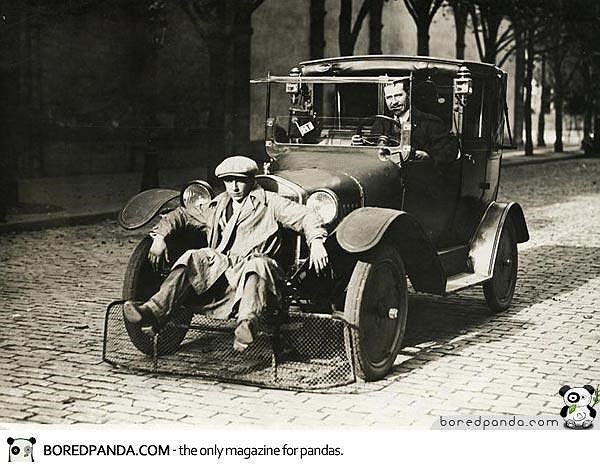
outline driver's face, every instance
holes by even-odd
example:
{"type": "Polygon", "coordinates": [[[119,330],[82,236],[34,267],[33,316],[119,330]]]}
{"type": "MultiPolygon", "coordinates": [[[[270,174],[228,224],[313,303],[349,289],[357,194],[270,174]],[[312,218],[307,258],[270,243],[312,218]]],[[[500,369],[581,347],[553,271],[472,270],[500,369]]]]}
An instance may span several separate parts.
{"type": "Polygon", "coordinates": [[[384,95],[387,107],[397,116],[404,114],[409,108],[409,97],[402,82],[391,84],[384,87],[384,95]]]}

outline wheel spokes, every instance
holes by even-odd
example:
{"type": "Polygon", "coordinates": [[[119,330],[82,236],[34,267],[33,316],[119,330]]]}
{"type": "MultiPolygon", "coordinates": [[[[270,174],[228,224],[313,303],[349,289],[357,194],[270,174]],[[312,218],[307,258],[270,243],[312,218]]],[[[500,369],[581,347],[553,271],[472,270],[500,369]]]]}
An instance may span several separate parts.
{"type": "Polygon", "coordinates": [[[387,360],[394,344],[397,329],[396,322],[400,321],[398,314],[400,308],[400,292],[398,275],[391,266],[381,265],[372,273],[377,281],[374,285],[372,291],[367,294],[365,310],[368,314],[361,328],[366,349],[370,362],[376,364],[387,360]]]}
{"type": "Polygon", "coordinates": [[[514,250],[509,236],[502,236],[498,250],[496,265],[494,271],[494,281],[500,298],[504,300],[510,296],[512,291],[515,278],[514,271],[516,267],[516,262],[514,250]]]}

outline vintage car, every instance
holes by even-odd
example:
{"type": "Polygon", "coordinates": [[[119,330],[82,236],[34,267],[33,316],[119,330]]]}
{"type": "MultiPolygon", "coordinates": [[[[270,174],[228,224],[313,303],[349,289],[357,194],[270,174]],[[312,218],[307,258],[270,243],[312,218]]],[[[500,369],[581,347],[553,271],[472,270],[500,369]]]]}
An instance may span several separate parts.
{"type": "MultiPolygon", "coordinates": [[[[517,244],[529,240],[528,230],[521,207],[515,202],[497,202],[506,113],[506,73],[492,64],[421,57],[387,56],[355,56],[301,62],[285,76],[268,76],[251,82],[263,85],[266,97],[265,145],[268,156],[256,181],[265,189],[311,207],[321,215],[330,234],[326,243],[331,269],[327,276],[318,277],[306,268],[307,247],[300,234],[284,233],[284,244],[279,261],[287,274],[285,307],[340,319],[347,325],[355,370],[366,381],[381,379],[391,368],[402,344],[408,312],[409,282],[414,291],[444,296],[474,285],[481,285],[489,308],[496,313],[509,308],[515,289],[518,263],[517,244]],[[420,124],[414,117],[400,125],[387,108],[384,92],[386,85],[406,82],[411,106],[410,116],[424,115],[445,126],[447,144],[454,149],[450,159],[419,152],[411,138],[420,124]]],[[[157,189],[138,194],[126,206],[118,217],[122,226],[129,229],[141,227],[157,214],[177,207],[204,204],[216,194],[206,181],[194,180],[181,191],[157,189]]],[[[146,258],[151,241],[146,237],[131,256],[123,290],[123,298],[145,300],[158,289],[162,276],[153,272],[146,258]]],[[[178,349],[193,315],[188,308],[175,316],[180,328],[157,342],[134,325],[126,325],[131,341],[145,354],[168,354],[178,349]]],[[[171,254],[202,246],[205,241],[197,234],[183,233],[168,240],[171,254]]]]}

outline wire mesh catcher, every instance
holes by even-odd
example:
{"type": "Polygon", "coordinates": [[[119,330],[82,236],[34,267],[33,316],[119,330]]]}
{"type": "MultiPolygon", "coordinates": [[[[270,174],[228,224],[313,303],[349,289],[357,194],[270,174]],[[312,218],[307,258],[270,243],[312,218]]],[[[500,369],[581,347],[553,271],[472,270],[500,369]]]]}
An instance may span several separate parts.
{"type": "Polygon", "coordinates": [[[355,381],[355,377],[347,328],[343,322],[328,315],[292,311],[282,320],[274,320],[263,327],[252,344],[241,354],[232,348],[236,324],[234,320],[219,320],[183,311],[177,312],[157,335],[124,321],[123,312],[123,301],[115,301],[108,306],[105,321],[103,360],[113,365],[140,371],[200,376],[219,380],[292,390],[317,390],[349,384],[355,381]]]}

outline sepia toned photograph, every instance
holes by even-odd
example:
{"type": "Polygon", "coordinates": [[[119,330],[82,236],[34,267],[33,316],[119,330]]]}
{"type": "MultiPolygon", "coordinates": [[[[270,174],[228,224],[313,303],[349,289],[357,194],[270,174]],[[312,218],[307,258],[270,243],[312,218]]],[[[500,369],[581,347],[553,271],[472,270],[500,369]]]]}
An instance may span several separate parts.
{"type": "MultiPolygon", "coordinates": [[[[600,428],[596,412],[600,391],[600,2],[587,0],[0,0],[1,93],[0,216],[0,422],[5,429],[15,425],[125,425],[270,430],[560,429],[566,431],[600,428]]],[[[10,459],[30,460],[37,435],[12,433],[3,438],[10,459]]],[[[305,455],[334,458],[350,451],[324,443],[305,455]]],[[[38,443],[35,455],[72,455],[38,443]]],[[[251,451],[284,456],[284,447],[251,451]]]]}

